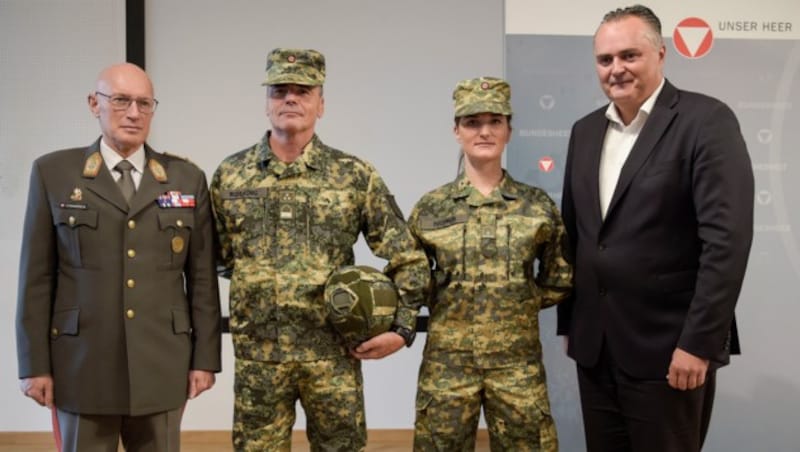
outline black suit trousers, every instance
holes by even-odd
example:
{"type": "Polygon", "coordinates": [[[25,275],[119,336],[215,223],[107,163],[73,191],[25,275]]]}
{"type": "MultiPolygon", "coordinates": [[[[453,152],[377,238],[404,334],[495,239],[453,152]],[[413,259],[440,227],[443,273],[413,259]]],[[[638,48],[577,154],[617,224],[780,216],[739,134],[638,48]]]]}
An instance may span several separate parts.
{"type": "Polygon", "coordinates": [[[669,386],[666,378],[667,368],[664,380],[639,380],[623,373],[615,363],[605,344],[599,360],[594,367],[589,368],[578,365],[578,378],[587,447],[587,452],[695,452],[701,449],[709,426],[715,390],[715,371],[709,371],[704,385],[693,390],[680,391],[669,386]]]}

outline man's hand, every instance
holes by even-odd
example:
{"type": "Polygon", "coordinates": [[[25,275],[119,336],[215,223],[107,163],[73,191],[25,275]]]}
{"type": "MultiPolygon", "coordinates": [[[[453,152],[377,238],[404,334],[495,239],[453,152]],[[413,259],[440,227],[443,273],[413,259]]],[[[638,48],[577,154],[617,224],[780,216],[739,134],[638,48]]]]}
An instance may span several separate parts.
{"type": "Polygon", "coordinates": [[[705,383],[706,375],[709,364],[709,360],[700,358],[685,351],[677,347],[673,353],[667,377],[670,386],[676,389],[683,390],[691,390],[703,385],[705,383]]]}
{"type": "Polygon", "coordinates": [[[405,341],[403,337],[396,333],[392,332],[387,332],[376,336],[360,345],[351,351],[352,356],[361,359],[379,359],[394,353],[405,345],[405,341]]]}
{"type": "Polygon", "coordinates": [[[31,398],[36,401],[39,405],[53,408],[53,381],[52,376],[48,375],[40,376],[25,378],[20,381],[20,389],[24,395],[31,398]]]}
{"type": "Polygon", "coordinates": [[[215,376],[213,372],[201,370],[190,370],[189,375],[189,387],[188,398],[192,399],[198,396],[203,392],[213,387],[215,380],[215,376]]]}

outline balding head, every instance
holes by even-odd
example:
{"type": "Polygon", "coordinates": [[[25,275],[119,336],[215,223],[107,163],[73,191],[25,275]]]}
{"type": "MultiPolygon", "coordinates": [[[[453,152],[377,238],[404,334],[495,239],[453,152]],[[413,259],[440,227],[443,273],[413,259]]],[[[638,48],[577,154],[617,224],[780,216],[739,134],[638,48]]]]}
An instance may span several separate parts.
{"type": "Polygon", "coordinates": [[[143,145],[149,134],[150,124],[153,115],[152,111],[141,111],[140,105],[146,104],[155,105],[153,85],[146,73],[136,65],[129,63],[121,63],[109,67],[100,72],[97,79],[94,91],[88,95],[88,100],[91,111],[99,120],[105,143],[125,158],[143,145]],[[127,99],[130,105],[126,108],[117,105],[122,99],[122,106],[127,99]]]}

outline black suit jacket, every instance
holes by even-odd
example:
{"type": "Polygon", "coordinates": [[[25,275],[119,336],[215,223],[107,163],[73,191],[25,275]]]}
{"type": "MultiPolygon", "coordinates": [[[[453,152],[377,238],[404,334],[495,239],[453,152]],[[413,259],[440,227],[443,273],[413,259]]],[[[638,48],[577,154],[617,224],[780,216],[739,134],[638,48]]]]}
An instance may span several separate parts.
{"type": "Polygon", "coordinates": [[[635,378],[664,380],[675,347],[712,361],[712,367],[729,363],[734,310],[742,283],[752,239],[754,184],[751,163],[735,115],[724,103],[704,95],[678,90],[667,81],[621,172],[605,221],[601,217],[598,180],[601,151],[608,123],[604,106],[576,122],[572,129],[565,173],[562,212],[570,241],[570,256],[575,267],[575,290],[570,299],[558,306],[558,332],[569,336],[568,354],[583,366],[595,365],[604,341],[621,369],[635,378]]]}

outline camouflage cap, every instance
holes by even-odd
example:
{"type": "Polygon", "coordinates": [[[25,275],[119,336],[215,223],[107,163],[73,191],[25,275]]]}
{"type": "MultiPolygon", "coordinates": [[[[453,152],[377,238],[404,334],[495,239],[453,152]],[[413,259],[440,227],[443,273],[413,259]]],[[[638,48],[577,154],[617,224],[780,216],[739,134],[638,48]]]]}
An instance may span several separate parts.
{"type": "Polygon", "coordinates": [[[276,48],[267,55],[266,78],[262,85],[293,84],[312,86],[323,85],[325,78],[325,57],[319,52],[312,49],[298,49],[276,48]]]}
{"type": "Polygon", "coordinates": [[[398,302],[398,292],[392,280],[378,270],[367,266],[344,266],[333,272],[327,281],[324,290],[324,296],[327,312],[327,319],[342,338],[345,345],[351,349],[363,342],[377,335],[388,331],[393,322],[398,302]]]}
{"type": "Polygon", "coordinates": [[[496,113],[506,115],[512,115],[510,103],[510,85],[504,80],[499,78],[489,77],[479,77],[479,78],[464,80],[458,83],[453,93],[453,98],[455,102],[455,117],[459,117],[481,113],[496,113]]]}

